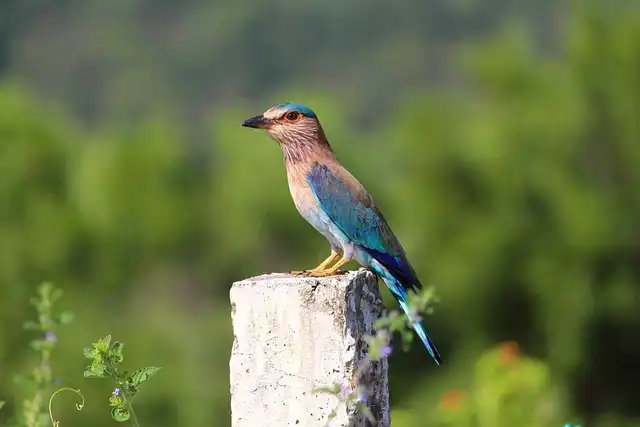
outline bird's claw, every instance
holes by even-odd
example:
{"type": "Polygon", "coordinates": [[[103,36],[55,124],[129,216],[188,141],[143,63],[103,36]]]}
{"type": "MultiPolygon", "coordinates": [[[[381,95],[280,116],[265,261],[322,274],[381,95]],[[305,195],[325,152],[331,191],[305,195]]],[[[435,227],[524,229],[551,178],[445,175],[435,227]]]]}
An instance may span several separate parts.
{"type": "Polygon", "coordinates": [[[300,271],[291,271],[288,273],[294,276],[306,276],[309,274],[310,270],[304,270],[300,271]]]}
{"type": "Polygon", "coordinates": [[[325,270],[313,270],[293,271],[288,272],[293,276],[312,277],[327,277],[337,275],[343,275],[347,273],[347,270],[339,269],[335,271],[325,270]]]}

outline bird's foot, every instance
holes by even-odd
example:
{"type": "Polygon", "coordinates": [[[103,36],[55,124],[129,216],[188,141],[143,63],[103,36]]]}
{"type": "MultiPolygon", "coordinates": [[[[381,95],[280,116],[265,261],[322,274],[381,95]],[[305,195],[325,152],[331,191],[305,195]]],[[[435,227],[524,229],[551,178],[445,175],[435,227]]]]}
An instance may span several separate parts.
{"type": "Polygon", "coordinates": [[[305,276],[310,277],[327,277],[337,275],[342,275],[347,273],[347,271],[346,270],[338,269],[328,269],[324,270],[311,270],[306,273],[305,276]]]}
{"type": "Polygon", "coordinates": [[[345,270],[339,269],[335,271],[331,269],[321,270],[311,269],[313,270],[293,271],[288,272],[293,276],[314,277],[325,277],[335,275],[342,275],[348,272],[345,270]]]}
{"type": "Polygon", "coordinates": [[[294,276],[304,276],[309,275],[307,274],[313,270],[304,270],[300,271],[291,271],[288,273],[294,276]]]}
{"type": "MultiPolygon", "coordinates": [[[[314,277],[325,277],[342,274],[346,274],[346,271],[339,269],[351,260],[351,258],[343,256],[335,265],[329,268],[325,268],[328,263],[329,259],[325,260],[321,265],[313,269],[304,271],[291,271],[290,274],[299,276],[314,277]]],[[[332,256],[329,258],[335,258],[335,254],[332,253],[332,256]]]]}

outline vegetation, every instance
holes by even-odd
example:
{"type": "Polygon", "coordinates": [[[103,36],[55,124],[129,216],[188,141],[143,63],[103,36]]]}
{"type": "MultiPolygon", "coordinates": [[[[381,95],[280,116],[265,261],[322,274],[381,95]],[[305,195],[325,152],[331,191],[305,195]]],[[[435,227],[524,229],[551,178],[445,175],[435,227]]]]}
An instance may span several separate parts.
{"type": "MultiPolygon", "coordinates": [[[[50,362],[52,352],[58,340],[56,331],[60,326],[70,323],[73,317],[68,310],[59,314],[53,312],[54,303],[60,298],[63,292],[49,283],[43,283],[38,290],[38,296],[32,299],[32,304],[37,310],[37,321],[27,321],[23,329],[39,331],[44,338],[31,340],[31,346],[39,355],[39,361],[27,374],[15,376],[14,381],[26,385],[25,389],[32,393],[32,397],[25,399],[22,404],[22,410],[9,421],[10,427],[43,427],[48,426],[59,427],[60,422],[55,420],[52,406],[55,396],[64,391],[74,392],[81,400],[76,405],[76,410],[82,410],[85,405],[84,397],[79,389],[58,386],[64,381],[53,377],[53,368],[50,362]]],[[[111,336],[107,336],[84,349],[84,356],[92,362],[84,369],[84,378],[111,378],[116,386],[109,399],[109,403],[112,408],[111,415],[114,420],[121,422],[131,420],[135,427],[140,426],[132,406],[133,399],[140,390],[141,385],[153,376],[160,368],[156,367],[139,368],[130,375],[125,371],[119,371],[118,366],[123,360],[124,343],[116,341],[111,344],[111,336]]],[[[3,400],[0,404],[0,410],[5,403],[3,400]]]]}
{"type": "MultiPolygon", "coordinates": [[[[640,221],[640,20],[634,2],[532,2],[523,16],[507,13],[509,0],[489,2],[498,15],[486,14],[476,1],[426,2],[428,10],[416,14],[375,7],[340,36],[330,24],[350,7],[355,20],[362,6],[312,7],[282,2],[275,8],[189,0],[182,9],[155,15],[151,6],[173,2],[114,2],[66,0],[34,11],[20,5],[51,2],[6,2],[15,12],[16,21],[0,16],[0,330],[0,426],[24,414],[23,402],[36,398],[32,386],[12,382],[13,375],[42,365],[45,350],[55,373],[42,374],[40,386],[55,392],[55,377],[65,380],[60,387],[81,388],[87,404],[77,413],[67,393],[57,395],[54,409],[61,426],[113,425],[102,402],[114,391],[102,382],[83,379],[83,346],[111,333],[132,347],[126,363],[139,367],[151,360],[164,368],[134,401],[142,426],[228,426],[228,360],[232,341],[227,291],[232,281],[260,273],[312,267],[326,255],[327,243],[298,216],[290,200],[278,148],[268,138],[238,126],[242,120],[288,98],[312,106],[342,161],[373,193],[424,282],[435,286],[442,302],[426,324],[446,363],[436,368],[418,345],[406,354],[395,350],[390,356],[393,425],[555,427],[574,422],[586,427],[640,427],[637,397],[639,342],[640,221]],[[47,339],[41,328],[27,334],[19,326],[29,317],[28,300],[43,279],[64,287],[64,304],[80,319],[54,331],[56,340],[47,339]],[[461,9],[449,21],[435,13],[424,27],[421,17],[445,3],[461,9]],[[483,21],[444,38],[446,28],[466,28],[465,16],[483,21]],[[313,27],[324,44],[309,48],[313,27]],[[437,46],[447,50],[446,63],[438,65],[437,46]],[[159,25],[137,28],[137,16],[159,25]],[[34,352],[27,345],[33,338],[40,342],[34,352]]],[[[42,391],[39,408],[49,396],[42,391]]]]}

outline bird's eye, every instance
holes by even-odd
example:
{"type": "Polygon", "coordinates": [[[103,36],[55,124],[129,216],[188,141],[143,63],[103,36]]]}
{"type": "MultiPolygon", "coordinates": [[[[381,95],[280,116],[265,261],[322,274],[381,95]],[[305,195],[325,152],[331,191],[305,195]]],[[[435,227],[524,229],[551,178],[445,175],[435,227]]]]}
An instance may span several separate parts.
{"type": "Polygon", "coordinates": [[[298,119],[299,115],[298,113],[294,111],[291,111],[286,114],[286,118],[291,121],[298,119]]]}

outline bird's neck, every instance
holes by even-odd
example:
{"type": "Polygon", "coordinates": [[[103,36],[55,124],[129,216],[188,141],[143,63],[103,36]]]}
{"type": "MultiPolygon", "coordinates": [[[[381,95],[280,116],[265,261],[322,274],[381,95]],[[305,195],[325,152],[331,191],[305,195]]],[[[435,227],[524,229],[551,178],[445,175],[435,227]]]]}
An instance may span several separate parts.
{"type": "Polygon", "coordinates": [[[321,128],[315,138],[311,139],[300,138],[281,145],[286,166],[293,166],[310,162],[315,160],[324,159],[334,159],[335,155],[321,128]]]}

